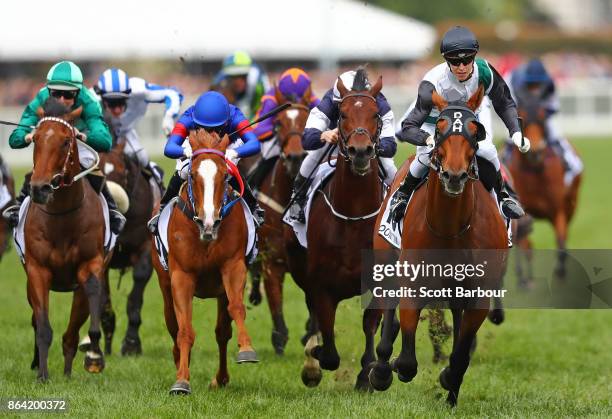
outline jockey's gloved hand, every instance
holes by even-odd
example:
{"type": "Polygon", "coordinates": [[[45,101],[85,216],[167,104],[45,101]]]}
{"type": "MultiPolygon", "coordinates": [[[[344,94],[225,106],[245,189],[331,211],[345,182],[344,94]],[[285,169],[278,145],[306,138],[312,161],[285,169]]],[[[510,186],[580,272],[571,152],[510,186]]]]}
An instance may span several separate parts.
{"type": "Polygon", "coordinates": [[[74,128],[76,138],[82,141],[83,142],[87,142],[87,136],[86,134],[81,132],[76,128],[74,128]]]}
{"type": "Polygon", "coordinates": [[[171,133],[174,127],[175,123],[173,116],[169,114],[165,114],[165,115],[162,121],[162,130],[165,136],[169,136],[171,133]]]}
{"type": "Polygon", "coordinates": [[[336,128],[332,130],[323,131],[321,134],[321,141],[326,143],[333,144],[337,143],[338,139],[338,128],[336,128]]]}
{"type": "Polygon", "coordinates": [[[525,153],[529,151],[530,147],[530,142],[528,138],[523,136],[521,132],[515,132],[511,137],[513,142],[519,149],[520,153],[525,153]],[[523,142],[524,140],[524,144],[523,146],[523,142]]]}
{"type": "Polygon", "coordinates": [[[225,158],[231,161],[233,162],[231,163],[237,164],[239,159],[239,157],[237,151],[234,149],[227,149],[225,153],[225,158]]]}
{"type": "Polygon", "coordinates": [[[25,135],[24,139],[27,144],[31,143],[32,142],[35,131],[33,131],[25,135]]]}
{"type": "Polygon", "coordinates": [[[192,149],[189,147],[184,149],[183,154],[185,158],[191,158],[192,154],[192,149]]]}
{"type": "Polygon", "coordinates": [[[425,143],[429,150],[430,152],[435,146],[435,141],[433,136],[431,135],[430,135],[426,138],[425,143]]]}

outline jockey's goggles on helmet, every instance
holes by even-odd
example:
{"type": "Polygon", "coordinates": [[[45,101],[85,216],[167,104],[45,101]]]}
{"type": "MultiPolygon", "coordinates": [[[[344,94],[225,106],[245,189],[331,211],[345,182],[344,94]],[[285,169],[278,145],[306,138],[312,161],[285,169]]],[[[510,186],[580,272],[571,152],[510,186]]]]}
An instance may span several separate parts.
{"type": "Polygon", "coordinates": [[[62,97],[66,99],[71,100],[76,98],[78,94],[78,90],[61,90],[49,89],[49,94],[53,97],[58,99],[62,97]]]}
{"type": "Polygon", "coordinates": [[[465,56],[461,57],[457,56],[445,56],[445,60],[451,65],[455,66],[459,66],[460,64],[467,65],[468,65],[473,62],[475,58],[475,54],[465,56]]]}
{"type": "Polygon", "coordinates": [[[103,101],[106,107],[110,108],[125,107],[127,104],[127,99],[125,98],[103,98],[103,101]]]}
{"type": "Polygon", "coordinates": [[[206,132],[211,133],[215,132],[216,133],[220,136],[221,136],[225,133],[226,129],[226,125],[214,126],[207,126],[197,125],[196,123],[196,128],[199,129],[204,129],[206,132]]]}

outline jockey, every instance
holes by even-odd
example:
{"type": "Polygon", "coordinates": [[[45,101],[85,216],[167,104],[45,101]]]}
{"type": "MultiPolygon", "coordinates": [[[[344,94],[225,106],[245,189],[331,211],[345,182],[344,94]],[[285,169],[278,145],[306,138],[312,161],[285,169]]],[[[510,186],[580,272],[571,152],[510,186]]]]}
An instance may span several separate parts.
{"type": "MultiPolygon", "coordinates": [[[[210,91],[201,95],[193,106],[189,107],[178,120],[169,138],[164,151],[165,156],[175,159],[181,159],[177,162],[176,171],[170,180],[166,191],[160,203],[160,212],[149,221],[148,226],[151,232],[156,233],[159,215],[172,198],[178,195],[183,180],[187,179],[189,172],[189,164],[192,151],[189,142],[183,144],[191,130],[202,129],[211,132],[216,132],[221,136],[231,133],[248,125],[248,121],[237,107],[230,104],[221,93],[210,91]]],[[[251,128],[246,128],[238,133],[230,136],[231,146],[226,150],[225,157],[235,163],[241,158],[251,156],[260,152],[260,143],[251,128]]],[[[261,225],[263,221],[263,211],[259,206],[247,182],[244,182],[244,199],[249,206],[257,224],[261,225]]],[[[238,183],[233,176],[229,183],[235,190],[239,189],[238,183]]]]}
{"type": "Polygon", "coordinates": [[[554,80],[550,77],[543,64],[539,59],[532,59],[526,64],[516,69],[510,74],[509,85],[514,98],[519,104],[522,97],[529,95],[538,98],[539,102],[546,112],[546,122],[544,132],[548,143],[557,146],[552,148],[559,153],[564,163],[566,170],[564,181],[566,185],[570,185],[575,177],[583,171],[583,163],[569,142],[562,134],[557,125],[551,117],[558,112],[560,107],[555,85],[554,80]]]}
{"type": "MultiPolygon", "coordinates": [[[[276,115],[258,123],[254,129],[255,134],[261,143],[261,152],[262,158],[256,167],[249,176],[249,182],[253,188],[257,189],[275,162],[275,157],[279,156],[281,152],[279,143],[275,139],[274,127],[276,122],[276,115]]],[[[308,74],[303,70],[295,67],[289,69],[282,73],[277,86],[278,90],[286,100],[292,103],[300,103],[306,98],[309,104],[308,107],[311,109],[318,105],[320,101],[316,95],[311,91],[311,80],[308,74]],[[305,94],[309,94],[310,97],[304,98],[305,94]]],[[[261,106],[255,118],[257,118],[278,106],[274,87],[271,87],[261,99],[261,106]]]]}
{"type": "Polygon", "coordinates": [[[125,149],[126,154],[137,158],[147,177],[153,177],[163,192],[163,171],[154,163],[150,161],[147,153],[140,143],[136,129],[136,125],[145,114],[149,103],[165,103],[165,112],[162,122],[162,131],[166,137],[171,133],[183,99],[182,94],[173,88],[159,86],[146,82],[143,78],[130,77],[121,69],[109,68],[101,74],[94,89],[101,98],[104,110],[117,138],[124,137],[128,145],[125,149]]]}
{"type": "MultiPolygon", "coordinates": [[[[312,180],[311,176],[316,166],[327,152],[329,148],[328,144],[335,144],[338,140],[338,132],[337,123],[339,116],[339,106],[341,99],[336,80],[332,89],[327,91],[318,105],[310,112],[303,135],[302,144],[308,154],[302,163],[298,174],[294,182],[292,199],[293,203],[290,209],[290,217],[301,223],[305,223],[305,216],[304,211],[307,200],[307,193],[312,180]]],[[[397,170],[393,159],[397,147],[394,135],[394,118],[392,110],[383,94],[379,93],[375,98],[382,121],[382,128],[380,133],[379,160],[386,174],[385,183],[390,186],[397,170]]],[[[346,88],[352,87],[356,71],[348,71],[339,76],[346,88]]]]}
{"type": "MultiPolygon", "coordinates": [[[[40,121],[36,111],[51,97],[72,109],[82,108],[81,116],[74,124],[77,138],[86,143],[97,151],[105,152],[110,150],[112,142],[111,136],[107,126],[103,119],[99,103],[89,90],[83,87],[83,78],[81,70],[72,61],[61,61],[52,66],[48,73],[46,85],[39,91],[34,99],[28,105],[21,116],[20,125],[34,126],[40,121]]],[[[101,191],[107,202],[110,214],[110,228],[113,233],[119,234],[125,223],[125,217],[117,210],[117,206],[104,181],[103,175],[94,173],[87,176],[96,190],[102,184],[101,191]]],[[[9,141],[11,148],[15,149],[27,147],[33,141],[34,129],[21,126],[14,130],[10,136],[9,141]]],[[[29,176],[26,177],[16,204],[6,209],[3,215],[13,227],[17,225],[19,218],[19,207],[30,191],[29,176]]],[[[78,144],[79,158],[82,167],[89,168],[95,163],[95,156],[87,149],[78,144]]]]}
{"type": "Polygon", "coordinates": [[[213,81],[212,86],[213,90],[228,88],[230,92],[234,97],[233,104],[239,108],[248,119],[253,119],[261,104],[261,99],[264,94],[270,87],[270,83],[268,77],[259,65],[253,62],[249,54],[243,51],[237,51],[223,59],[222,69],[218,72],[213,81]]]}
{"type": "MultiPolygon", "coordinates": [[[[518,202],[510,196],[500,171],[500,163],[495,146],[492,141],[492,130],[487,98],[489,98],[495,110],[509,131],[513,142],[523,153],[529,151],[530,144],[526,137],[522,146],[522,136],[518,121],[516,105],[510,94],[508,87],[496,70],[486,60],[475,57],[479,49],[479,44],[473,33],[464,27],[457,26],[446,32],[441,42],[440,51],[446,62],[438,65],[428,72],[419,86],[417,100],[410,108],[406,118],[401,122],[401,129],[396,135],[400,141],[407,141],[417,146],[417,158],[410,164],[410,170],[391,200],[391,219],[397,224],[404,215],[410,195],[420,181],[428,172],[428,156],[435,144],[435,126],[439,111],[433,107],[432,96],[434,90],[447,101],[466,101],[483,85],[486,97],[478,110],[474,112],[486,130],[486,139],[479,142],[477,155],[492,163],[491,174],[496,173],[493,179],[482,178],[488,190],[494,188],[501,205],[502,211],[507,218],[519,218],[525,213],[518,202]]],[[[480,170],[483,175],[485,170],[480,170]]]]}

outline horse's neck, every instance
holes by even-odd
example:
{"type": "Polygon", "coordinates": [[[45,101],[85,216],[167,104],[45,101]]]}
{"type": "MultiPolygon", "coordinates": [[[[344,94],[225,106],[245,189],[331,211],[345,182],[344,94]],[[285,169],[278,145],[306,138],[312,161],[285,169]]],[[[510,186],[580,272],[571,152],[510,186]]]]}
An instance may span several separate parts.
{"type": "Polygon", "coordinates": [[[426,221],[436,234],[443,236],[451,237],[459,234],[469,225],[474,209],[474,185],[472,180],[468,181],[462,194],[456,197],[452,197],[444,192],[442,183],[434,171],[430,171],[429,177],[427,181],[427,192],[426,221]]]}
{"type": "Polygon", "coordinates": [[[329,187],[331,202],[336,211],[350,217],[354,217],[372,213],[378,209],[382,200],[382,187],[378,175],[378,159],[372,159],[370,171],[365,176],[360,176],[352,172],[349,161],[339,155],[336,161],[337,166],[329,187]]]}
{"type": "Polygon", "coordinates": [[[54,191],[52,198],[45,206],[46,211],[53,213],[61,213],[73,210],[79,207],[82,203],[85,191],[84,179],[79,179],[70,186],[62,187],[54,191]]]}

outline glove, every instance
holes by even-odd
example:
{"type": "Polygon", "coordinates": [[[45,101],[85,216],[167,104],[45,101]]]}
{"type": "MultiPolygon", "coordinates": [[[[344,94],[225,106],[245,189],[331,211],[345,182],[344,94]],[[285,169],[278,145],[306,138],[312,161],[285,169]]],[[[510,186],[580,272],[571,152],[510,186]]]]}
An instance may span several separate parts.
{"type": "Polygon", "coordinates": [[[425,143],[426,145],[430,150],[434,148],[435,146],[435,141],[432,135],[430,135],[426,138],[425,143]]]}
{"type": "Polygon", "coordinates": [[[24,140],[26,143],[27,144],[31,143],[33,140],[33,138],[35,131],[33,131],[25,135],[24,140]]]}
{"type": "Polygon", "coordinates": [[[239,159],[239,157],[237,151],[234,149],[227,149],[225,154],[225,158],[231,161],[233,162],[231,163],[237,164],[239,159]]]}
{"type": "Polygon", "coordinates": [[[171,133],[174,127],[175,123],[173,116],[169,114],[165,114],[165,115],[162,121],[162,130],[165,136],[169,136],[171,133]]]}
{"type": "Polygon", "coordinates": [[[87,142],[87,136],[86,134],[81,132],[76,128],[74,128],[76,138],[82,141],[83,142],[87,142]]]}
{"type": "Polygon", "coordinates": [[[530,142],[528,138],[522,136],[521,132],[515,132],[511,137],[513,142],[519,149],[520,153],[525,153],[529,151],[530,147],[530,142]],[[524,145],[522,145],[522,144],[524,138],[524,145]]]}
{"type": "Polygon", "coordinates": [[[183,154],[185,158],[191,158],[192,156],[192,151],[191,147],[187,147],[189,148],[185,148],[183,154]]]}
{"type": "Polygon", "coordinates": [[[321,137],[321,141],[331,144],[333,144],[337,143],[338,139],[338,130],[336,127],[335,129],[322,132],[321,137]]]}

